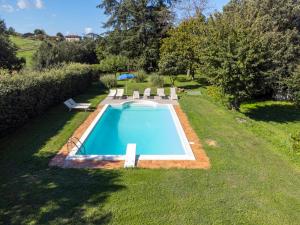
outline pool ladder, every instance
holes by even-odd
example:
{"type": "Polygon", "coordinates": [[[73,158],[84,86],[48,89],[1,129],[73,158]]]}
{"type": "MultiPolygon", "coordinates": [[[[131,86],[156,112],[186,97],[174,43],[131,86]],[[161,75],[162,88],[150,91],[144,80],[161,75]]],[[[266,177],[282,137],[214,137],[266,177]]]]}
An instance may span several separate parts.
{"type": "Polygon", "coordinates": [[[82,146],[85,151],[85,147],[84,145],[77,137],[73,136],[74,137],[69,138],[67,143],[67,147],[69,152],[73,149],[71,145],[72,144],[77,147],[78,151],[82,146]],[[78,146],[77,143],[81,144],[78,146]]]}

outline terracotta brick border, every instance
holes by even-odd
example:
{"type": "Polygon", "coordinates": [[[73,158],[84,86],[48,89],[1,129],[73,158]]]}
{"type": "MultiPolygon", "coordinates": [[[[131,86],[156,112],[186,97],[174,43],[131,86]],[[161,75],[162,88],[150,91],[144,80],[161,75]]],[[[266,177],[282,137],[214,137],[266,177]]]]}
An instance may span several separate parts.
{"type": "MultiPolygon", "coordinates": [[[[194,142],[191,145],[192,150],[196,159],[197,160],[141,160],[137,162],[137,167],[142,168],[149,168],[153,169],[162,168],[174,168],[197,169],[210,169],[210,162],[205,152],[197,135],[191,126],[186,115],[179,106],[173,106],[176,112],[186,135],[189,142],[194,142]]],[[[67,161],[65,160],[69,152],[66,143],[56,156],[50,161],[49,166],[52,166],[64,168],[91,168],[114,169],[123,168],[124,161],[107,161],[85,160],[77,160],[67,161]]],[[[101,110],[103,106],[99,106],[94,112],[90,114],[83,124],[71,135],[80,138],[101,110]]]]}

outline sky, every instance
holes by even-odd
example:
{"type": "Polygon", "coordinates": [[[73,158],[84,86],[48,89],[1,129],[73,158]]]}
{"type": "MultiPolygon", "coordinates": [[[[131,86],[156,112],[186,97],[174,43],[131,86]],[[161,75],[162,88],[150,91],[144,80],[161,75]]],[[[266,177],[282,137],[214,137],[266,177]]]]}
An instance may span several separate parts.
{"type": "MultiPolygon", "coordinates": [[[[73,34],[81,35],[92,32],[100,34],[106,31],[102,27],[107,18],[102,9],[96,8],[96,7],[102,0],[0,0],[0,19],[4,19],[7,27],[13,27],[18,32],[22,33],[31,32],[36,28],[43,29],[50,35],[54,35],[58,32],[61,32],[66,35],[73,34]]],[[[229,0],[210,0],[209,7],[220,11],[222,8],[229,0]]]]}

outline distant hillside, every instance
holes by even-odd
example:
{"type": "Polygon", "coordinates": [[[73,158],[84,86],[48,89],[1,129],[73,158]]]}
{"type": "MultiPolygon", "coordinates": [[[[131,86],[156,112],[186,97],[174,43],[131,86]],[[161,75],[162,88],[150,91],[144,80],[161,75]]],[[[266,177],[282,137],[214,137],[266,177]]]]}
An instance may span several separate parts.
{"type": "Polygon", "coordinates": [[[10,38],[12,41],[12,42],[16,44],[19,49],[18,52],[18,56],[20,57],[24,57],[26,60],[26,67],[31,67],[32,65],[32,59],[33,55],[36,51],[41,43],[41,41],[35,40],[33,40],[16,36],[10,36],[10,38]]]}

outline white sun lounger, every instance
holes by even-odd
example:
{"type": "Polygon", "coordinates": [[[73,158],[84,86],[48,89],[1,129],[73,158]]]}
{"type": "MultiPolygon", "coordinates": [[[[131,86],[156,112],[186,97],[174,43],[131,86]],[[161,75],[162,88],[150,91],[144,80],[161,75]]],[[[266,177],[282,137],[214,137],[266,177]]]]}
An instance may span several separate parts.
{"type": "Polygon", "coordinates": [[[69,112],[70,111],[73,109],[82,109],[86,111],[90,108],[91,104],[87,103],[77,103],[72,99],[69,99],[63,103],[69,108],[69,112]]]}
{"type": "Polygon", "coordinates": [[[140,97],[139,91],[134,91],[133,94],[133,99],[139,99],[140,97]]]}
{"type": "Polygon", "coordinates": [[[157,94],[160,98],[164,98],[166,96],[164,92],[164,88],[158,88],[157,90],[157,94]]]}
{"type": "Polygon", "coordinates": [[[143,97],[147,99],[148,98],[151,96],[151,88],[146,88],[144,92],[144,96],[143,97]]]}
{"type": "Polygon", "coordinates": [[[108,95],[108,97],[114,98],[116,96],[117,92],[118,91],[114,89],[110,89],[110,91],[108,95]]]}
{"type": "Polygon", "coordinates": [[[133,168],[135,167],[136,157],[136,144],[128,144],[127,146],[125,158],[124,168],[133,168]]]}
{"type": "Polygon", "coordinates": [[[117,89],[117,92],[116,97],[121,98],[124,96],[124,89],[117,89]]]}
{"type": "Polygon", "coordinates": [[[88,103],[77,103],[71,98],[70,97],[69,101],[72,105],[76,105],[85,106],[89,106],[92,104],[88,103]]]}
{"type": "Polygon", "coordinates": [[[170,90],[171,96],[170,94],[171,100],[178,100],[178,97],[176,93],[176,88],[171,88],[170,90]]]}

